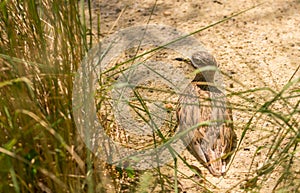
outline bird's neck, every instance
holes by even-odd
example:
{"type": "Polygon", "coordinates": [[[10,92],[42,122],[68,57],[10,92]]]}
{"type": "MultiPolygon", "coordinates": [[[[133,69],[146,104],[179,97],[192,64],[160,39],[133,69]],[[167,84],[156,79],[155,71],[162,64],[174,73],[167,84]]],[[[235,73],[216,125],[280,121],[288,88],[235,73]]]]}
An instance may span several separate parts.
{"type": "Polygon", "coordinates": [[[192,81],[192,84],[196,85],[198,87],[203,90],[215,90],[215,88],[214,77],[208,76],[204,76],[203,74],[199,73],[199,75],[198,73],[192,81]]]}
{"type": "Polygon", "coordinates": [[[192,82],[202,82],[213,83],[214,81],[214,76],[206,76],[201,73],[197,73],[192,82]]]}

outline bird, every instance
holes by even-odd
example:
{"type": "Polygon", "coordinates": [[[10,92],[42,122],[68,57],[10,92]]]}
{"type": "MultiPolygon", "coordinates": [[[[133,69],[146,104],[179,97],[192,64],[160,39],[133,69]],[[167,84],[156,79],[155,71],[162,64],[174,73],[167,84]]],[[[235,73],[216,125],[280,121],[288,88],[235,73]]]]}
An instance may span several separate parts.
{"type": "Polygon", "coordinates": [[[226,165],[232,151],[235,138],[235,133],[233,129],[232,114],[231,109],[226,107],[227,105],[225,94],[218,88],[214,84],[214,78],[216,69],[218,65],[214,57],[208,51],[197,51],[192,54],[190,61],[192,65],[196,69],[196,74],[193,80],[188,84],[183,93],[178,100],[178,104],[176,109],[178,130],[181,132],[186,131],[186,134],[181,139],[186,146],[189,152],[202,164],[206,167],[213,176],[223,176],[226,172],[226,165]]]}

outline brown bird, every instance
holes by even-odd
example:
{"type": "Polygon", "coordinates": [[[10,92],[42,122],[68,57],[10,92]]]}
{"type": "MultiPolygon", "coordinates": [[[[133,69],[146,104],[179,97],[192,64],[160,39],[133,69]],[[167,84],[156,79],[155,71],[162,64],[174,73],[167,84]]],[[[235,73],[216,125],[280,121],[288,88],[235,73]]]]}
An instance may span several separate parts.
{"type": "Polygon", "coordinates": [[[177,110],[178,126],[178,131],[183,131],[190,130],[182,139],[187,148],[196,159],[209,169],[210,172],[215,176],[219,176],[224,175],[226,168],[226,161],[228,161],[228,153],[232,151],[235,134],[233,129],[231,109],[226,108],[226,101],[224,93],[214,86],[213,86],[215,71],[217,63],[213,56],[207,52],[203,51],[200,51],[193,54],[191,58],[192,65],[197,69],[208,66],[212,66],[212,68],[198,72],[192,82],[186,88],[183,95],[179,98],[177,110]]]}

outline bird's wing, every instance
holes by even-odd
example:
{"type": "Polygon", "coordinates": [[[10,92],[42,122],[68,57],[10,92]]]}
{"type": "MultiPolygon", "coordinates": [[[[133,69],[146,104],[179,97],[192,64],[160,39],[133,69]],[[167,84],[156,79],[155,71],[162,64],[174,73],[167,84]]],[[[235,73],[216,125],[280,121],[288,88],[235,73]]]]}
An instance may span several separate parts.
{"type": "Polygon", "coordinates": [[[178,107],[177,108],[178,128],[179,132],[184,131],[188,128],[190,130],[182,139],[185,144],[190,152],[200,161],[204,163],[208,162],[206,155],[206,149],[200,145],[203,139],[206,139],[206,133],[208,126],[194,127],[198,124],[208,120],[201,115],[206,114],[210,114],[210,108],[200,108],[200,102],[204,103],[199,100],[199,93],[200,91],[198,87],[190,83],[185,90],[183,94],[179,99],[178,107]]]}
{"type": "Polygon", "coordinates": [[[236,136],[234,131],[233,128],[233,122],[231,109],[227,106],[226,113],[226,120],[225,124],[222,125],[220,132],[221,146],[223,159],[227,157],[229,152],[232,151],[232,147],[233,148],[236,136]]]}

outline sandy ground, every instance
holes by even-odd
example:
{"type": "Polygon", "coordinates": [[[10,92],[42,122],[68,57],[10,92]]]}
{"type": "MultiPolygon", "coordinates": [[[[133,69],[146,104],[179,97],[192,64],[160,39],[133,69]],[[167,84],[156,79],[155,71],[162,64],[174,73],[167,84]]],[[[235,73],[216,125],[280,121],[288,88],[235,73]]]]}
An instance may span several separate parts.
{"type": "MultiPolygon", "coordinates": [[[[248,1],[243,0],[231,1],[211,1],[177,0],[157,1],[156,7],[151,15],[154,4],[152,0],[133,1],[104,0],[99,2],[95,1],[93,5],[93,13],[94,21],[97,22],[97,14],[101,16],[101,29],[100,39],[104,38],[117,31],[127,27],[149,23],[154,24],[160,24],[172,26],[184,32],[192,32],[254,5],[264,2],[265,3],[241,15],[194,35],[217,59],[220,69],[232,78],[224,78],[225,86],[235,92],[243,90],[265,87],[269,87],[278,91],[286,84],[296,70],[299,64],[300,52],[300,0],[294,0],[288,1],[284,0],[248,1]]],[[[254,126],[247,132],[238,152],[226,176],[219,178],[212,177],[186,150],[183,155],[189,163],[199,167],[205,178],[217,187],[213,188],[206,183],[212,190],[218,192],[243,192],[240,182],[251,178],[251,174],[264,164],[268,148],[263,148],[254,156],[259,147],[268,147],[272,140],[272,136],[279,128],[269,122],[265,116],[255,120],[254,126]]],[[[237,110],[233,112],[235,129],[239,140],[246,123],[254,112],[237,110]]],[[[179,175],[180,188],[184,192],[199,192],[203,191],[199,186],[183,175],[179,175]]],[[[258,192],[271,192],[278,177],[278,172],[273,172],[262,184],[258,192]]],[[[267,92],[261,92],[246,96],[259,104],[272,96],[267,92]]],[[[230,97],[230,102],[237,105],[244,104],[250,108],[255,108],[255,103],[245,101],[238,97],[230,97]]],[[[179,162],[179,170],[187,176],[193,176],[193,174],[183,163],[179,162]]],[[[300,73],[298,71],[294,77],[299,77],[300,73]]],[[[94,34],[97,28],[93,28],[94,34]]],[[[278,103],[278,108],[282,108],[278,103]]],[[[192,180],[197,181],[197,177],[192,180]]]]}

